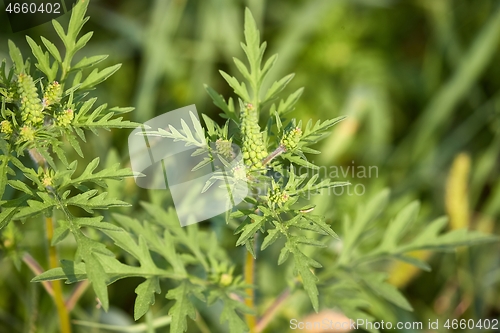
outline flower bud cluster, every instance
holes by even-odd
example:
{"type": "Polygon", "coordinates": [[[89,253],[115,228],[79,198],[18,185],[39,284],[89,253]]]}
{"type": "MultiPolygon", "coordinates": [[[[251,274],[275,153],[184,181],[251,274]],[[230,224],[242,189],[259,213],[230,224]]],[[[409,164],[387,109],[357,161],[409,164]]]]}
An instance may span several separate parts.
{"type": "Polygon", "coordinates": [[[68,127],[72,122],[74,118],[74,113],[72,109],[67,109],[55,115],[56,123],[57,125],[63,127],[68,127]]]}
{"type": "Polygon", "coordinates": [[[32,77],[24,73],[20,73],[18,77],[17,82],[17,93],[19,96],[21,116],[23,122],[27,125],[39,125],[43,123],[43,106],[41,101],[38,95],[37,89],[34,82],[32,77]]]}
{"type": "Polygon", "coordinates": [[[252,104],[247,104],[241,113],[241,132],[243,144],[242,151],[245,164],[252,170],[258,170],[263,168],[262,161],[268,154],[264,143],[263,137],[258,123],[259,117],[258,112],[252,104]]]}
{"type": "Polygon", "coordinates": [[[295,149],[300,140],[302,136],[302,131],[300,127],[296,127],[292,129],[285,132],[281,141],[281,143],[285,148],[288,151],[295,149]]]}
{"type": "Polygon", "coordinates": [[[12,134],[13,130],[11,122],[7,120],[3,120],[0,124],[0,132],[6,134],[8,138],[11,134],[12,134]]]}
{"type": "Polygon", "coordinates": [[[31,142],[35,140],[35,131],[32,127],[28,126],[23,126],[20,131],[20,135],[19,136],[21,141],[24,141],[31,142]]]}
{"type": "Polygon", "coordinates": [[[56,81],[54,81],[47,86],[44,92],[43,103],[44,107],[49,107],[60,102],[62,94],[62,88],[60,84],[56,81]]]}
{"type": "Polygon", "coordinates": [[[278,185],[273,182],[272,186],[269,190],[268,195],[269,201],[274,205],[282,205],[288,201],[290,197],[289,196],[287,192],[281,189],[278,185]]]}

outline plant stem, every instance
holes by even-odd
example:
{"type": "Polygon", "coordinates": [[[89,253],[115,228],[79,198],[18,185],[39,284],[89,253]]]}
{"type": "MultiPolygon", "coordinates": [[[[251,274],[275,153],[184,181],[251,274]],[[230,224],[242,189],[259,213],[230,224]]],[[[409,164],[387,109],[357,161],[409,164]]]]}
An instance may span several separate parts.
{"type": "MultiPolygon", "coordinates": [[[[44,271],[37,261],[29,254],[25,253],[22,260],[35,275],[39,275],[40,274],[44,271]]],[[[53,299],[54,295],[51,283],[47,281],[41,281],[42,285],[50,296],[51,296],[53,299]]]]}
{"type": "MultiPolygon", "coordinates": [[[[245,264],[244,271],[245,283],[252,286],[246,289],[246,293],[248,297],[245,300],[245,304],[254,311],[255,306],[254,303],[254,297],[255,297],[253,285],[254,285],[255,272],[255,259],[252,254],[248,251],[246,251],[245,264]]],[[[247,324],[249,328],[249,333],[254,333],[256,325],[256,316],[252,314],[246,314],[245,317],[247,324]]]]}
{"type": "MultiPolygon", "coordinates": [[[[69,316],[69,313],[65,305],[62,289],[62,285],[60,280],[52,281],[52,285],[54,294],[54,300],[57,310],[59,318],[61,333],[71,333],[71,328],[69,316]]],[[[46,225],[47,239],[49,255],[49,265],[51,269],[58,267],[58,258],[57,251],[56,247],[51,245],[53,237],[54,231],[53,221],[52,217],[46,217],[46,225]]]]}
{"type": "Polygon", "coordinates": [[[208,326],[198,311],[196,314],[196,318],[195,322],[199,330],[203,333],[211,333],[211,332],[208,326]]]}
{"type": "Polygon", "coordinates": [[[148,310],[150,311],[147,311],[145,316],[147,328],[147,333],[155,333],[154,320],[152,309],[148,310]]]}
{"type": "Polygon", "coordinates": [[[285,301],[286,301],[291,294],[290,288],[286,288],[274,301],[264,312],[263,316],[258,322],[255,329],[255,332],[258,333],[263,331],[271,321],[285,301]]]}

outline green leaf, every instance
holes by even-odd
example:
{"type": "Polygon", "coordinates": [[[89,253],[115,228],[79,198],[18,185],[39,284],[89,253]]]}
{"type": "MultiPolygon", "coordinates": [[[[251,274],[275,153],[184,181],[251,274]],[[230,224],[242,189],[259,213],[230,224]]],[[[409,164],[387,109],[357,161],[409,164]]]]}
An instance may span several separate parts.
{"type": "Polygon", "coordinates": [[[291,94],[289,96],[286,100],[281,100],[277,109],[278,114],[282,115],[287,113],[293,111],[295,105],[300,98],[303,92],[304,88],[299,88],[298,90],[291,94]]]}
{"type": "Polygon", "coordinates": [[[84,24],[88,21],[88,16],[86,19],[85,16],[89,1],[78,1],[71,12],[71,16],[70,21],[68,26],[67,37],[68,43],[75,44],[77,37],[81,30],[84,24]]]}
{"type": "Polygon", "coordinates": [[[220,319],[221,323],[227,322],[229,327],[229,333],[241,333],[248,332],[248,328],[245,322],[241,318],[236,311],[236,309],[243,309],[240,305],[241,303],[232,299],[228,297],[224,297],[224,306],[221,313],[220,319]]]}
{"type": "Polygon", "coordinates": [[[169,311],[169,315],[171,315],[172,319],[170,330],[171,333],[184,333],[187,329],[187,322],[186,317],[190,316],[189,317],[194,320],[196,319],[196,309],[192,302],[190,301],[189,297],[192,292],[193,285],[185,280],[177,287],[169,290],[166,296],[167,299],[175,300],[175,304],[171,307],[169,311]]]}
{"type": "Polygon", "coordinates": [[[0,231],[7,226],[14,217],[17,212],[18,212],[18,208],[16,207],[11,207],[7,208],[4,208],[0,214],[0,231]]]}
{"type": "Polygon", "coordinates": [[[281,233],[276,229],[268,229],[268,234],[265,238],[261,246],[261,250],[263,251],[264,250],[270,245],[274,243],[281,235],[281,233]]]}
{"type": "Polygon", "coordinates": [[[112,66],[111,66],[104,69],[100,71],[98,69],[94,69],[89,75],[81,84],[79,88],[81,90],[85,90],[90,89],[106,80],[108,78],[116,72],[121,66],[121,64],[117,64],[112,66]]]}
{"type": "Polygon", "coordinates": [[[38,194],[43,201],[33,200],[28,200],[27,202],[28,206],[21,207],[18,212],[14,217],[14,219],[24,219],[41,214],[49,210],[57,205],[57,201],[56,201],[45,193],[39,192],[38,194]]]}
{"type": "Polygon", "coordinates": [[[427,263],[426,262],[410,256],[398,255],[394,257],[394,258],[404,262],[412,265],[418,268],[428,272],[431,271],[431,266],[427,263]]]}
{"type": "Polygon", "coordinates": [[[306,167],[307,168],[314,170],[318,170],[320,168],[319,167],[312,163],[298,156],[293,155],[289,153],[284,153],[286,154],[282,154],[282,157],[297,165],[306,167]]]}
{"type": "Polygon", "coordinates": [[[362,206],[358,207],[356,219],[352,225],[345,225],[344,232],[344,241],[343,250],[340,255],[339,262],[341,264],[347,264],[350,259],[351,253],[361,236],[363,232],[365,232],[369,223],[375,219],[383,210],[387,204],[390,192],[388,189],[384,189],[368,202],[368,204],[364,207],[362,206]]]}
{"type": "Polygon", "coordinates": [[[52,20],[52,23],[55,30],[58,35],[63,42],[67,49],[68,46],[67,43],[67,39],[64,29],[58,21],[54,20],[52,20]]]}
{"type": "Polygon", "coordinates": [[[263,103],[272,99],[276,97],[288,84],[293,78],[295,74],[290,74],[277,81],[275,81],[272,85],[267,92],[263,101],[263,103]]]}
{"type": "Polygon", "coordinates": [[[234,120],[236,122],[238,122],[238,118],[235,113],[234,106],[232,106],[224,100],[224,98],[213,89],[207,85],[205,84],[204,86],[207,92],[213,101],[214,105],[215,105],[223,111],[227,118],[234,120]]]}
{"type": "Polygon", "coordinates": [[[134,307],[134,318],[136,321],[142,317],[149,309],[149,307],[155,303],[155,293],[160,294],[161,292],[159,281],[159,277],[153,277],[147,279],[136,288],[135,292],[137,296],[134,307]]]}
{"type": "Polygon", "coordinates": [[[335,239],[339,239],[338,235],[335,233],[327,223],[325,223],[325,220],[323,216],[314,215],[310,215],[306,214],[301,214],[304,218],[312,223],[317,226],[324,232],[335,239]]]}
{"type": "MultiPolygon", "coordinates": [[[[73,186],[77,188],[84,183],[94,183],[105,188],[106,186],[105,180],[121,180],[126,177],[130,177],[135,174],[129,169],[119,169],[119,163],[100,171],[96,173],[93,173],[97,167],[99,163],[100,159],[96,158],[90,162],[80,176],[76,178],[72,179],[65,179],[63,183],[60,185],[60,191],[69,186],[73,186]]],[[[76,163],[73,167],[76,168],[76,163]]]]}
{"type": "Polygon", "coordinates": [[[318,290],[316,284],[317,278],[311,270],[310,266],[311,264],[311,259],[304,254],[297,248],[293,250],[295,267],[297,271],[301,278],[303,286],[309,297],[311,301],[313,308],[317,313],[319,309],[318,290]]]}
{"type": "Polygon", "coordinates": [[[242,233],[236,243],[236,246],[239,246],[245,243],[249,238],[253,237],[258,230],[264,225],[266,221],[264,217],[252,214],[253,215],[250,215],[251,222],[250,222],[243,227],[242,232],[242,233]]]}
{"type": "Polygon", "coordinates": [[[51,82],[55,79],[56,73],[53,72],[50,62],[49,53],[47,52],[44,53],[41,47],[32,39],[28,36],[25,37],[31,49],[33,54],[38,62],[36,65],[37,68],[44,73],[47,77],[49,82],[51,82]]]}
{"type": "Polygon", "coordinates": [[[236,94],[241,97],[242,100],[248,103],[252,102],[250,97],[247,89],[245,83],[240,83],[235,77],[231,76],[223,71],[219,70],[220,73],[226,81],[233,89],[236,94]]]}
{"type": "Polygon", "coordinates": [[[8,176],[9,165],[10,156],[8,155],[0,155],[0,201],[2,198],[7,184],[8,176]]]}
{"type": "Polygon", "coordinates": [[[19,49],[11,40],[8,40],[9,51],[10,57],[14,64],[16,74],[20,74],[25,72],[24,63],[22,55],[19,49]]]}
{"type": "Polygon", "coordinates": [[[382,281],[386,277],[382,274],[374,275],[376,274],[360,274],[361,277],[365,284],[376,294],[382,297],[401,308],[409,311],[413,311],[413,309],[404,296],[399,292],[397,288],[390,284],[382,281]]]}
{"type": "Polygon", "coordinates": [[[396,219],[389,224],[385,233],[383,240],[381,244],[381,248],[386,251],[390,251],[396,248],[396,244],[404,235],[405,230],[414,222],[417,217],[420,205],[418,201],[414,201],[401,210],[396,217],[396,219]]]}
{"type": "Polygon", "coordinates": [[[33,195],[34,190],[28,187],[25,183],[20,181],[21,180],[9,180],[8,183],[11,187],[18,190],[30,195],[33,195]]]}
{"type": "Polygon", "coordinates": [[[86,45],[93,35],[93,32],[91,31],[82,36],[77,42],[74,47],[74,52],[75,52],[81,49],[86,45]]]}
{"type": "Polygon", "coordinates": [[[106,59],[109,55],[96,55],[98,56],[85,57],[72,67],[72,71],[92,67],[106,59]]]}
{"type": "Polygon", "coordinates": [[[92,214],[94,209],[108,209],[112,207],[125,207],[131,205],[120,200],[107,198],[107,192],[104,192],[96,196],[98,192],[97,190],[91,190],[72,197],[65,201],[66,204],[80,207],[92,214]]]}
{"type": "Polygon", "coordinates": [[[41,39],[43,43],[51,55],[60,63],[62,63],[62,59],[60,54],[59,51],[56,46],[47,39],[45,37],[41,36],[41,39]]]}
{"type": "Polygon", "coordinates": [[[313,125],[312,120],[309,120],[304,130],[303,129],[303,134],[298,145],[299,147],[306,146],[316,143],[326,137],[329,133],[329,129],[333,126],[337,124],[346,118],[345,116],[341,116],[333,119],[327,120],[323,122],[318,121],[313,125]]]}

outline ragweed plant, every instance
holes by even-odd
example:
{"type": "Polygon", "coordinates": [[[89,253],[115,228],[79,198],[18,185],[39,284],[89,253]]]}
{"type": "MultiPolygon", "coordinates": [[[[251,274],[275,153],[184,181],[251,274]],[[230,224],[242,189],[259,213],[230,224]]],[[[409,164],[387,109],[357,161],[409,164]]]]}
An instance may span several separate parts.
{"type": "Polygon", "coordinates": [[[193,134],[185,120],[181,130],[169,125],[168,130],[146,131],[145,135],[161,136],[178,141],[184,141],[187,146],[197,146],[194,157],[204,152],[208,155],[192,171],[219,160],[224,167],[216,169],[213,176],[206,182],[203,192],[212,186],[223,186],[227,183],[245,185],[248,189],[248,195],[242,204],[226,214],[226,222],[235,221],[238,225],[234,233],[239,235],[235,246],[245,246],[248,251],[244,268],[247,310],[253,311],[246,315],[246,326],[240,321],[225,317],[228,321],[232,332],[255,331],[256,325],[253,285],[254,260],[258,252],[264,250],[280,239],[285,240],[277,264],[282,265],[292,256],[296,274],[296,283],[301,283],[309,296],[313,307],[317,311],[319,307],[317,281],[314,271],[322,265],[305,253],[304,246],[323,247],[324,243],[320,239],[305,233],[311,231],[318,236],[338,237],[321,215],[315,215],[309,202],[310,196],[329,188],[348,185],[344,182],[334,182],[329,179],[318,180],[318,175],[312,176],[307,172],[299,173],[298,169],[318,169],[304,154],[319,154],[310,147],[325,137],[333,125],[341,121],[343,117],[317,122],[310,121],[305,125],[289,117],[304,89],[299,89],[283,99],[278,98],[295,74],[288,75],[270,85],[269,89],[263,89],[263,83],[277,60],[276,54],[263,61],[267,44],[260,42],[259,30],[248,8],[245,13],[244,42],[241,46],[246,56],[247,64],[234,57],[234,63],[242,76],[243,82],[221,70],[220,73],[238,97],[226,99],[210,87],[206,88],[215,105],[224,112],[220,115],[227,120],[222,127],[203,113],[206,129],[201,127],[196,118],[191,115],[193,134]],[[263,240],[259,241],[258,234],[264,234],[263,240]],[[235,160],[239,153],[242,160],[235,160]],[[241,146],[241,152],[235,151],[241,146]]]}
{"type": "MultiPolygon", "coordinates": [[[[8,67],[5,59],[0,65],[0,94],[1,98],[0,123],[0,148],[2,152],[0,170],[0,196],[3,196],[7,185],[18,191],[21,195],[1,201],[0,229],[4,229],[12,221],[24,221],[41,215],[45,217],[50,267],[59,267],[55,246],[71,232],[77,243],[77,256],[90,273],[88,277],[104,308],[109,307],[105,281],[105,269],[95,254],[113,255],[101,243],[90,238],[83,232],[83,228],[116,229],[112,224],[102,222],[103,216],[93,216],[94,211],[128,205],[122,201],[107,197],[107,193],[93,188],[89,185],[105,186],[105,180],[118,179],[133,175],[129,169],[120,169],[118,165],[96,172],[99,162],[98,157],[89,163],[80,175],[75,175],[78,161],[68,161],[64,147],[66,142],[83,158],[83,153],[78,140],[86,141],[85,133],[90,130],[96,134],[98,129],[125,128],[137,125],[116,116],[129,112],[132,108],[110,108],[105,104],[95,106],[97,98],[89,98],[89,92],[119,69],[119,64],[99,70],[96,65],[108,57],[104,55],[95,56],[74,61],[75,54],[84,47],[92,36],[92,32],[79,36],[88,17],[84,17],[89,1],[78,1],[72,12],[67,30],[54,20],[53,25],[64,46],[64,54],[48,39],[41,37],[42,46],[32,39],[27,37],[34,59],[23,59],[21,52],[13,42],[9,41],[9,50],[12,66],[8,67]],[[89,215],[76,215],[73,207],[80,207],[89,215]],[[58,221],[55,229],[53,218],[58,221]]],[[[69,316],[62,293],[60,281],[52,283],[52,294],[59,313],[61,332],[70,332],[69,316]]]]}
{"type": "Polygon", "coordinates": [[[277,59],[276,54],[264,61],[265,43],[260,42],[259,32],[249,10],[245,12],[245,41],[242,45],[247,61],[233,60],[244,80],[220,72],[238,97],[226,99],[207,85],[206,90],[226,121],[222,126],[203,113],[204,128],[194,116],[181,122],[182,126],[144,133],[180,141],[195,148],[194,156],[206,156],[192,171],[211,164],[219,166],[201,191],[208,191],[212,186],[243,185],[248,191],[244,201],[228,210],[226,220],[235,232],[234,245],[246,247],[244,263],[234,262],[221,243],[218,233],[196,224],[181,228],[174,208],[164,209],[157,203],[144,202],[131,214],[112,214],[113,223],[94,211],[127,205],[124,201],[108,198],[104,190],[107,181],[132,176],[132,171],[115,166],[96,171],[100,160],[94,158],[77,177],[77,162],[67,160],[64,145],[66,141],[83,158],[78,139],[85,141],[85,131],[139,126],[115,117],[132,109],[126,108],[93,107],[97,99],[88,97],[88,92],[115,72],[119,65],[99,70],[93,69],[105,56],[86,57],[74,64],[73,57],[88,41],[93,33],[78,37],[85,22],[86,1],[79,1],[75,7],[66,31],[54,20],[53,25],[65,48],[64,58],[53,43],[42,37],[42,43],[46,51],[28,36],[28,41],[36,61],[34,71],[13,43],[8,43],[13,66],[3,63],[0,72],[1,115],[0,128],[1,160],[0,187],[3,196],[6,185],[18,191],[19,196],[2,198],[0,218],[3,248],[14,252],[18,240],[11,221],[34,219],[45,215],[51,269],[36,276],[33,281],[42,282],[54,299],[58,309],[62,333],[71,332],[69,317],[59,280],[71,283],[89,280],[104,310],[109,308],[107,285],[128,277],[144,278],[135,290],[134,320],[146,316],[149,332],[160,324],[152,320],[151,307],[162,290],[170,305],[169,316],[160,322],[170,325],[170,332],[178,333],[188,331],[188,316],[204,333],[208,330],[200,315],[206,304],[220,313],[220,321],[232,333],[263,332],[274,311],[259,313],[255,301],[255,257],[270,247],[278,247],[277,265],[288,264],[294,272],[285,291],[272,307],[297,290],[304,288],[315,311],[322,305],[337,308],[352,319],[382,317],[371,305],[388,302],[409,311],[412,307],[400,292],[386,281],[387,277],[376,263],[388,259],[402,260],[427,270],[429,265],[407,254],[412,251],[426,249],[445,249],[489,241],[495,238],[461,230],[442,235],[446,221],[441,219],[408,232],[417,215],[418,203],[412,203],[401,211],[394,220],[383,226],[376,224],[389,199],[389,191],[384,191],[360,207],[355,219],[345,218],[340,240],[322,215],[316,213],[310,196],[333,187],[349,185],[300,171],[318,169],[305,155],[320,153],[311,147],[325,137],[340,118],[303,124],[289,116],[304,90],[299,89],[285,98],[279,97],[294,75],[288,75],[264,88],[265,80],[277,59]],[[77,249],[74,260],[57,261],[56,245],[70,234],[75,238],[77,249]],[[99,230],[116,244],[112,248],[91,237],[88,228],[99,230]],[[373,237],[375,227],[386,230],[373,237]],[[127,262],[118,261],[113,249],[127,262]],[[323,268],[318,258],[329,266],[323,268]]]}

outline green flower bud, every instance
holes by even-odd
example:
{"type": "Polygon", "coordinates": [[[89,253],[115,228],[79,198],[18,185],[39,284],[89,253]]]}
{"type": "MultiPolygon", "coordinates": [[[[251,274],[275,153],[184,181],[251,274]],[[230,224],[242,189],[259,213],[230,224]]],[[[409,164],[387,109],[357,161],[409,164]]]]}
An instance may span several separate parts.
{"type": "Polygon", "coordinates": [[[225,273],[223,273],[220,278],[220,282],[219,280],[221,286],[228,286],[232,283],[233,279],[233,276],[229,274],[225,273]]]}
{"type": "Polygon", "coordinates": [[[23,126],[20,131],[20,137],[21,141],[34,141],[35,139],[35,130],[31,127],[27,126],[23,126]]]}
{"type": "Polygon", "coordinates": [[[8,120],[3,120],[0,124],[0,132],[1,132],[7,135],[8,138],[12,133],[13,132],[12,125],[8,120]]]}
{"type": "Polygon", "coordinates": [[[275,183],[273,182],[272,186],[269,190],[268,195],[269,201],[274,205],[282,205],[288,201],[289,197],[289,196],[286,191],[282,191],[280,187],[275,183]]]}
{"type": "Polygon", "coordinates": [[[258,112],[253,106],[252,104],[247,104],[241,113],[241,135],[243,143],[242,151],[245,164],[250,167],[250,170],[257,170],[262,169],[261,156],[267,156],[267,150],[264,144],[263,137],[258,124],[259,117],[258,112]]]}
{"type": "Polygon", "coordinates": [[[17,92],[19,96],[20,103],[21,117],[23,122],[27,125],[39,125],[43,123],[43,106],[38,96],[38,92],[32,77],[24,73],[20,73],[17,79],[17,92]]]}
{"type": "Polygon", "coordinates": [[[56,123],[58,126],[65,127],[69,126],[72,122],[74,118],[74,113],[72,109],[69,109],[65,110],[55,116],[56,120],[56,123]]]}
{"type": "Polygon", "coordinates": [[[46,187],[53,186],[53,177],[50,175],[46,173],[45,173],[42,178],[42,184],[46,187]]]}
{"type": "Polygon", "coordinates": [[[299,126],[294,128],[284,133],[283,137],[281,141],[281,145],[283,145],[287,151],[295,149],[300,140],[302,136],[302,131],[299,126]]]}
{"type": "Polygon", "coordinates": [[[54,104],[56,104],[60,102],[62,94],[62,88],[60,84],[56,81],[54,81],[47,86],[44,92],[43,102],[42,102],[44,107],[48,107],[54,104]]]}
{"type": "Polygon", "coordinates": [[[15,102],[18,98],[17,90],[17,86],[15,85],[11,85],[4,94],[6,104],[7,103],[11,103],[15,102]]]}

